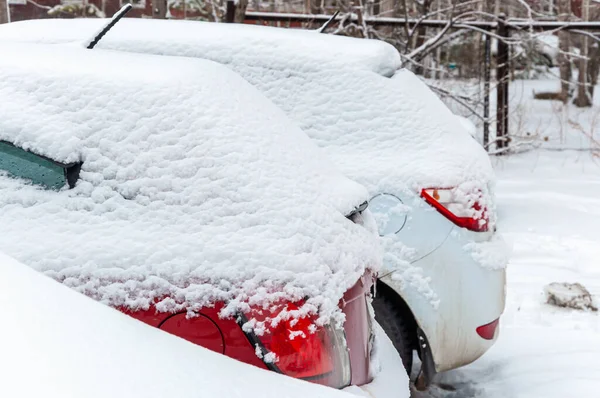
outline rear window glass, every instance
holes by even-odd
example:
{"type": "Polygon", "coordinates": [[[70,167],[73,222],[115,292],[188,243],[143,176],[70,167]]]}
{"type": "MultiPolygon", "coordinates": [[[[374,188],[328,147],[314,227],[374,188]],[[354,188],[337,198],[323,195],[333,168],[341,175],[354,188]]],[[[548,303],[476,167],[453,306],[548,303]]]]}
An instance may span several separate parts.
{"type": "Polygon", "coordinates": [[[47,189],[58,190],[67,185],[70,187],[74,186],[79,174],[81,164],[75,164],[65,165],[47,158],[22,149],[4,141],[0,141],[0,170],[7,172],[11,176],[28,180],[47,189]]]}

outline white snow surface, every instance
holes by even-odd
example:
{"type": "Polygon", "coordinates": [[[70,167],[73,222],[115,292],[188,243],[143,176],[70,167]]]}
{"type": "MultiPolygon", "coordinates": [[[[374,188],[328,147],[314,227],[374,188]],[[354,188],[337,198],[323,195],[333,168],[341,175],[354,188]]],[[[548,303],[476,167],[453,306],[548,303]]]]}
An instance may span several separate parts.
{"type": "Polygon", "coordinates": [[[536,38],[536,46],[539,51],[544,54],[548,56],[551,61],[555,64],[558,62],[558,57],[560,53],[559,44],[559,40],[558,35],[550,34],[546,34],[540,35],[536,38]]]}
{"type": "Polygon", "coordinates": [[[0,176],[0,223],[7,232],[0,236],[0,250],[78,291],[110,305],[144,309],[156,300],[159,311],[194,310],[218,300],[228,302],[223,315],[230,315],[251,305],[310,297],[300,312],[320,312],[319,324],[342,315],[337,304],[342,295],[369,268],[376,270],[380,264],[380,249],[376,236],[360,225],[352,223],[345,216],[368,197],[365,189],[339,173],[305,134],[268,100],[233,72],[211,61],[43,45],[0,44],[0,97],[4,116],[0,120],[0,138],[58,161],[83,161],[80,178],[74,190],[47,191],[13,178],[0,176]]]}
{"type": "MultiPolygon", "coordinates": [[[[126,19],[117,24],[98,44],[98,48],[208,59],[227,65],[260,90],[298,124],[327,154],[344,173],[367,188],[370,198],[382,192],[423,202],[419,196],[422,188],[456,188],[455,193],[469,197],[474,194],[483,194],[477,200],[484,208],[494,209],[494,175],[488,156],[451,111],[422,81],[409,71],[399,69],[399,55],[393,47],[375,42],[286,29],[252,26],[248,27],[186,21],[169,21],[126,19]],[[365,52],[358,57],[355,48],[365,52]],[[310,43],[309,47],[294,41],[310,43]]],[[[34,21],[0,28],[0,39],[26,41],[53,40],[72,41],[79,45],[99,26],[93,21],[34,21]]],[[[419,267],[410,265],[408,260],[412,250],[398,242],[394,243],[387,239],[384,249],[386,268],[397,271],[396,277],[417,288],[436,307],[440,302],[419,267]]],[[[501,260],[500,245],[479,245],[479,255],[501,260]]],[[[489,224],[492,229],[495,222],[493,213],[489,224]]]]}
{"type": "MultiPolygon", "coordinates": [[[[344,173],[366,186],[372,195],[383,192],[395,194],[408,188],[418,192],[423,187],[449,187],[475,182],[483,191],[494,177],[488,157],[448,108],[411,72],[399,69],[400,57],[394,48],[381,42],[340,37],[297,30],[254,26],[241,26],[185,21],[162,21],[143,19],[123,19],[99,42],[98,47],[137,52],[205,58],[227,65],[255,86],[299,124],[302,129],[322,147],[344,173]]],[[[55,42],[60,41],[83,41],[98,27],[99,21],[58,20],[19,22],[0,28],[0,38],[7,40],[55,42]]]]}
{"type": "MultiPolygon", "coordinates": [[[[303,30],[292,30],[242,24],[225,24],[194,21],[152,21],[148,24],[146,20],[131,18],[123,18],[100,42],[103,46],[109,37],[126,33],[129,39],[138,41],[151,31],[150,42],[141,52],[149,52],[162,51],[155,45],[159,43],[169,54],[178,53],[189,53],[191,46],[196,46],[196,52],[193,56],[215,59],[244,61],[259,66],[264,62],[276,65],[284,65],[291,61],[296,64],[303,64],[310,70],[322,62],[332,63],[341,66],[360,66],[381,74],[391,76],[401,65],[400,56],[393,46],[379,40],[360,40],[303,30]],[[209,44],[217,42],[221,44],[221,49],[209,44]],[[259,61],[257,55],[267,57],[259,61]],[[206,47],[200,44],[206,39],[206,47]]],[[[97,32],[108,23],[109,19],[46,19],[17,22],[0,26],[0,40],[46,43],[57,43],[75,41],[83,42],[94,37],[97,32]]]]}
{"type": "MultiPolygon", "coordinates": [[[[291,378],[245,364],[216,353],[154,328],[98,303],[61,285],[0,253],[0,299],[3,303],[1,312],[4,326],[0,332],[0,373],[2,377],[2,396],[17,398],[45,397],[52,398],[103,398],[112,397],[143,398],[185,397],[272,398],[340,398],[353,396],[344,392],[291,378]]],[[[408,397],[408,393],[399,389],[399,398],[408,397]]]]}
{"type": "Polygon", "coordinates": [[[471,241],[465,245],[464,250],[469,253],[475,261],[483,267],[492,270],[505,269],[510,260],[511,252],[511,247],[506,242],[502,235],[498,234],[494,234],[494,236],[488,241],[477,242],[471,241]]]}
{"type": "Polygon", "coordinates": [[[514,250],[507,271],[507,295],[506,310],[500,320],[500,334],[497,342],[482,358],[467,367],[440,375],[428,393],[413,392],[413,398],[541,398],[596,397],[600,388],[600,317],[598,312],[560,308],[547,304],[544,289],[549,283],[580,283],[586,287],[594,298],[600,297],[600,235],[598,228],[600,221],[600,161],[588,151],[567,151],[559,152],[539,150],[523,154],[499,157],[494,160],[497,175],[498,227],[514,250]]]}
{"type": "MultiPolygon", "coordinates": [[[[571,103],[564,104],[560,101],[554,100],[534,100],[534,93],[560,92],[559,68],[551,68],[545,77],[534,80],[515,80],[511,82],[509,90],[510,96],[510,108],[509,117],[511,141],[511,146],[517,153],[537,148],[556,150],[570,149],[587,151],[596,150],[600,147],[600,95],[594,95],[593,107],[579,108],[571,103]]],[[[428,80],[429,83],[451,92],[456,95],[470,97],[483,102],[483,88],[477,80],[446,80],[440,81],[428,80]]],[[[466,117],[477,126],[476,140],[483,144],[483,124],[481,119],[473,115],[471,111],[447,97],[446,103],[455,113],[466,117]]],[[[490,110],[496,109],[496,89],[492,86],[490,110]]],[[[491,124],[489,142],[494,142],[495,136],[495,125],[491,124]]],[[[497,150],[494,145],[490,145],[490,152],[497,150]]],[[[600,91],[600,84],[595,88],[600,91]]]]}
{"type": "Polygon", "coordinates": [[[468,119],[462,116],[458,115],[456,115],[456,116],[458,120],[466,131],[473,137],[475,138],[477,134],[477,129],[475,125],[468,119]]]}

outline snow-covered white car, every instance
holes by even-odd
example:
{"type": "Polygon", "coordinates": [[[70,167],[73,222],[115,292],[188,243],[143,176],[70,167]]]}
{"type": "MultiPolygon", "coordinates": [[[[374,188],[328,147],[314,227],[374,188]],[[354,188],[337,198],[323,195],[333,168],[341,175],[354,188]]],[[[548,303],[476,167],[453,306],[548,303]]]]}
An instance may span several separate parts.
{"type": "MultiPolygon", "coordinates": [[[[52,398],[99,398],[116,397],[139,398],[190,397],[217,397],[240,398],[252,397],[275,398],[352,398],[349,394],[251,367],[145,325],[69,289],[5,255],[0,253],[0,295],[3,305],[0,311],[3,321],[0,343],[0,367],[3,396],[17,398],[43,397],[52,398]]],[[[399,390],[395,397],[409,398],[399,390]]],[[[382,342],[391,346],[390,342],[382,334],[382,342]]]]}
{"type": "MultiPolygon", "coordinates": [[[[61,46],[0,43],[0,105],[0,222],[7,233],[0,234],[0,250],[71,288],[156,327],[217,352],[262,368],[337,388],[356,385],[369,390],[375,372],[372,355],[377,345],[368,297],[372,276],[381,263],[381,252],[370,215],[363,208],[368,197],[365,188],[343,176],[304,133],[256,89],[226,67],[210,61],[61,46]]],[[[408,379],[390,383],[400,392],[407,391],[408,379]]]]}
{"type": "MultiPolygon", "coordinates": [[[[340,37],[312,32],[246,25],[228,25],[193,22],[123,19],[99,42],[99,47],[126,51],[210,59],[229,66],[260,90],[297,122],[310,137],[322,147],[344,173],[367,187],[372,211],[377,211],[380,230],[385,246],[385,260],[374,303],[378,319],[395,344],[408,371],[412,368],[412,352],[417,350],[422,362],[419,385],[428,385],[435,373],[459,367],[475,360],[489,349],[497,338],[498,320],[504,309],[506,252],[501,238],[496,234],[493,192],[494,175],[487,154],[467,133],[459,121],[422,81],[410,72],[402,69],[398,52],[391,46],[380,41],[340,37]]],[[[83,40],[105,22],[88,20],[23,21],[0,28],[0,41],[74,42],[83,40]]]]}

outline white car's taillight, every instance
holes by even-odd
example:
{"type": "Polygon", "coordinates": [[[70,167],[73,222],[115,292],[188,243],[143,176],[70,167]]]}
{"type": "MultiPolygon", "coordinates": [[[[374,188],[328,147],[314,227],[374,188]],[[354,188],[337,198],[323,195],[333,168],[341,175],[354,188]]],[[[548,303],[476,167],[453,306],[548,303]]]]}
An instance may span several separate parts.
{"type": "Polygon", "coordinates": [[[441,189],[437,188],[422,189],[421,195],[426,202],[432,206],[439,212],[459,227],[478,232],[488,232],[490,221],[487,207],[483,203],[483,193],[477,192],[466,194],[459,192],[453,188],[441,189]]]}
{"type": "Polygon", "coordinates": [[[247,319],[252,318],[257,321],[265,324],[264,332],[258,335],[253,332],[246,333],[256,347],[257,353],[270,369],[292,377],[336,388],[342,388],[348,386],[351,381],[350,359],[343,329],[339,329],[332,325],[317,327],[314,323],[316,317],[310,316],[293,319],[281,320],[274,326],[270,320],[275,318],[281,310],[294,311],[299,309],[301,303],[289,303],[273,306],[267,310],[260,308],[253,309],[243,317],[247,319]]]}

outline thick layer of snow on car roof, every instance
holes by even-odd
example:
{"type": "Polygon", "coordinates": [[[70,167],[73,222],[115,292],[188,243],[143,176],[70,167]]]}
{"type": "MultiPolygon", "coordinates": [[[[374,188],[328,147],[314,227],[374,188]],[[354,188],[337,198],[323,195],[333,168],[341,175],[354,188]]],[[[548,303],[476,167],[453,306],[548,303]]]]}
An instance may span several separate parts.
{"type": "MultiPolygon", "coordinates": [[[[125,397],[129,398],[200,397],[227,397],[302,398],[309,397],[332,398],[353,397],[347,393],[284,376],[250,366],[203,348],[144,324],[68,289],[4,255],[0,253],[0,299],[3,303],[1,313],[3,324],[0,341],[0,368],[3,396],[15,398],[45,397],[50,398],[94,398],[125,397]]],[[[408,392],[400,391],[399,397],[408,397],[408,392]]],[[[408,389],[407,383],[396,387],[408,389]]]]}
{"type": "Polygon", "coordinates": [[[80,179],[74,190],[46,191],[10,177],[0,177],[0,222],[7,233],[0,235],[0,250],[77,290],[111,305],[145,309],[152,301],[169,296],[158,305],[159,310],[194,309],[216,300],[228,301],[227,314],[247,305],[283,299],[296,300],[309,296],[304,311],[319,309],[322,322],[339,313],[338,301],[369,267],[377,268],[381,259],[377,239],[365,228],[344,217],[368,197],[364,188],[340,174],[306,135],[277,108],[240,77],[219,64],[201,60],[31,44],[0,44],[0,101],[3,105],[3,116],[0,120],[0,139],[61,162],[83,161],[80,179]]]}
{"type": "MultiPolygon", "coordinates": [[[[351,65],[365,67],[375,72],[390,76],[400,67],[400,56],[393,46],[378,40],[360,40],[303,30],[292,30],[242,24],[221,24],[193,21],[165,21],[125,18],[115,25],[107,36],[100,41],[100,46],[107,44],[106,40],[123,35],[137,42],[143,52],[156,52],[156,43],[160,43],[166,54],[176,54],[214,59],[225,61],[234,58],[252,65],[256,60],[256,53],[261,54],[260,62],[267,62],[272,65],[285,65],[290,61],[304,65],[309,71],[323,62],[344,66],[351,65]],[[211,44],[216,42],[223,44],[220,49],[211,44]]],[[[0,39],[28,42],[59,43],[90,38],[109,20],[103,19],[50,19],[18,22],[4,25],[0,29],[0,39]]]]}
{"type": "MultiPolygon", "coordinates": [[[[386,192],[390,193],[408,187],[418,192],[423,187],[450,187],[466,183],[465,190],[471,190],[474,184],[483,190],[494,177],[488,156],[438,97],[410,71],[398,70],[391,80],[372,71],[395,70],[399,65],[399,55],[392,47],[382,43],[386,56],[382,56],[372,41],[340,37],[288,29],[179,21],[164,21],[127,19],[118,23],[99,43],[99,47],[137,52],[205,58],[228,65],[262,91],[291,117],[324,148],[345,173],[367,186],[371,193],[386,192]],[[353,50],[353,46],[364,51],[366,61],[355,60],[358,53],[353,50]],[[307,37],[311,37],[310,46],[298,45],[307,37]],[[352,44],[337,47],[333,44],[337,41],[352,44]]],[[[85,40],[98,26],[97,22],[65,21],[34,21],[10,29],[0,28],[0,38],[26,40],[85,40]]]]}

